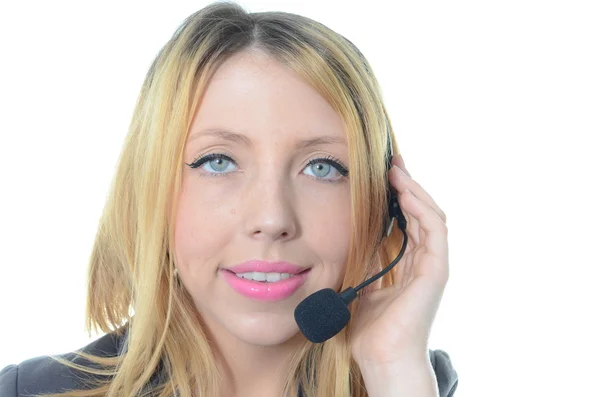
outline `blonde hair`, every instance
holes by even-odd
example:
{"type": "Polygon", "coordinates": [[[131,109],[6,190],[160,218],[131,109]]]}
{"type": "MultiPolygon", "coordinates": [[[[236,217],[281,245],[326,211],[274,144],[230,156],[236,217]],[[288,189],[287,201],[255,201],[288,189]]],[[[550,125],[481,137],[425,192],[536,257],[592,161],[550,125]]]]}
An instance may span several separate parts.
{"type": "MultiPolygon", "coordinates": [[[[104,379],[88,380],[88,388],[49,396],[135,396],[149,394],[163,396],[220,396],[222,380],[202,320],[185,288],[178,287],[172,257],[174,220],[181,181],[183,151],[194,111],[212,73],[233,53],[252,48],[262,50],[295,72],[320,93],[343,118],[348,137],[352,224],[348,264],[342,287],[355,286],[390,262],[399,250],[403,236],[396,227],[388,239],[381,240],[382,226],[387,215],[386,195],[387,177],[385,160],[388,130],[395,153],[395,142],[378,83],[368,62],[351,42],[322,24],[305,17],[285,12],[267,12],[249,13],[236,3],[218,2],[205,7],[187,18],[157,55],[145,78],[101,219],[90,260],[86,319],[88,332],[127,333],[125,348],[115,357],[102,357],[80,351],[74,353],[95,364],[82,366],[57,355],[53,358],[88,375],[105,375],[104,379]],[[166,375],[163,383],[152,389],[147,389],[148,381],[159,368],[166,375]]],[[[284,393],[295,397],[299,384],[306,397],[356,397],[367,396],[358,366],[352,359],[346,327],[341,333],[321,344],[304,343],[294,356],[284,393]]],[[[377,289],[393,283],[393,273],[387,273],[379,285],[369,286],[377,289]]],[[[360,299],[349,308],[355,311],[360,299]]]]}

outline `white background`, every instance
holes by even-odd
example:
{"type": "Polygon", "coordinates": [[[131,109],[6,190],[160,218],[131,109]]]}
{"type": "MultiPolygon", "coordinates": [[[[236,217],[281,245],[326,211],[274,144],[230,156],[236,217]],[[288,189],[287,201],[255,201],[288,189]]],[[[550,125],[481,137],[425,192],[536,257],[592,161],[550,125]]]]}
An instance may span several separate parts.
{"type": "MultiPolygon", "coordinates": [[[[448,351],[460,378],[457,396],[571,396],[596,394],[600,352],[598,339],[599,225],[600,49],[600,13],[597,1],[428,1],[412,2],[370,1],[363,5],[344,1],[241,1],[251,11],[281,10],[307,15],[342,33],[359,47],[371,63],[380,82],[408,170],[446,212],[448,218],[451,276],[432,331],[430,348],[448,351]]],[[[86,270],[95,232],[139,89],[152,59],[186,16],[208,4],[204,1],[130,2],[7,1],[0,4],[0,266],[0,367],[36,356],[74,350],[90,342],[83,330],[86,270]]]]}

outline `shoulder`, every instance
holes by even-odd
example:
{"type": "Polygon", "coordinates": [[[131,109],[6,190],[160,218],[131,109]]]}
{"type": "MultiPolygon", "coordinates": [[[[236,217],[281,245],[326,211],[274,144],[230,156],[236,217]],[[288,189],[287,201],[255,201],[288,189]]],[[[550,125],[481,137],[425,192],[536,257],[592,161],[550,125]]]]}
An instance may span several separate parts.
{"type": "Polygon", "coordinates": [[[449,354],[443,350],[438,349],[434,350],[429,349],[430,360],[437,379],[439,394],[440,397],[451,397],[453,396],[458,384],[458,375],[452,364],[449,354]]]}
{"type": "MultiPolygon", "coordinates": [[[[82,388],[81,378],[82,374],[74,369],[66,366],[47,355],[28,359],[18,364],[11,364],[0,370],[0,397],[18,397],[33,394],[59,393],[68,390],[82,388]]],[[[87,353],[108,357],[117,355],[122,345],[124,335],[118,335],[114,332],[103,336],[80,349],[87,353]]],[[[74,352],[59,355],[59,356],[75,363],[85,365],[86,361],[77,356],[74,352]]]]}

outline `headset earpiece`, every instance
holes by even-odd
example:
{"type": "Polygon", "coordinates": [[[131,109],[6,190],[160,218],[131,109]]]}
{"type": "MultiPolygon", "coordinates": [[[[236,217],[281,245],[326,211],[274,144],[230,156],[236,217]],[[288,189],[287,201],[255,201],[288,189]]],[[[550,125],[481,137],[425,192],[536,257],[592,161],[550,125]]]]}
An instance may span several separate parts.
{"type": "MultiPolygon", "coordinates": [[[[393,227],[394,219],[396,219],[399,228],[406,231],[406,225],[407,223],[400,209],[397,197],[391,185],[388,180],[387,185],[387,197],[388,217],[384,223],[383,238],[389,237],[393,227]]],[[[386,170],[387,168],[386,178],[392,167],[393,149],[390,131],[386,121],[387,144],[386,157],[386,170]]]]}

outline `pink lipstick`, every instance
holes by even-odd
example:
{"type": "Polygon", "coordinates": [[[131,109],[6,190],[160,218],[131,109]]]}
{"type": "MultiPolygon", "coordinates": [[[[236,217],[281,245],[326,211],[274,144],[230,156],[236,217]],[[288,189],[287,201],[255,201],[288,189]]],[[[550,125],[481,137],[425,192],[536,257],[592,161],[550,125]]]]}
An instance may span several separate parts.
{"type": "Polygon", "coordinates": [[[282,300],[287,298],[292,295],[303,285],[307,278],[310,271],[310,267],[303,267],[286,262],[271,262],[252,260],[227,268],[223,268],[221,271],[226,281],[230,286],[234,290],[242,295],[255,300],[271,302],[282,300]]]}

